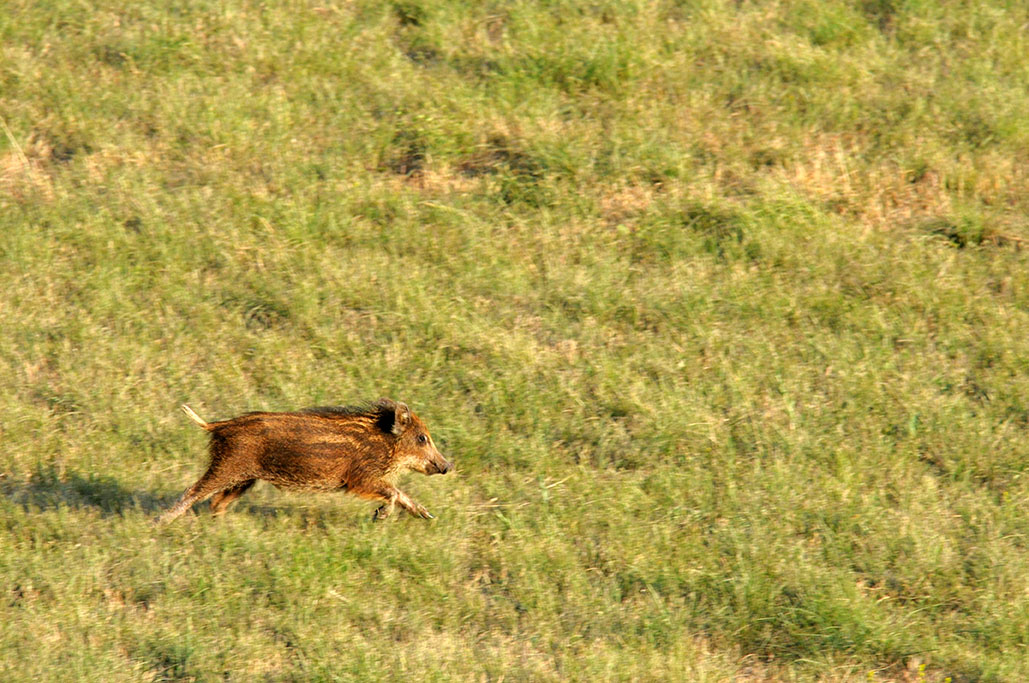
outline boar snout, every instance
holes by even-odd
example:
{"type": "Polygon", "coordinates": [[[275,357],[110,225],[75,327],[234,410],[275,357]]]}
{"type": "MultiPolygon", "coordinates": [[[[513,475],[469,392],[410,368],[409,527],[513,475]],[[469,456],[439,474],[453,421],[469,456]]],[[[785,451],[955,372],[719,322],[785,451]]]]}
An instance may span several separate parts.
{"type": "Polygon", "coordinates": [[[427,462],[424,471],[426,475],[441,474],[445,474],[453,469],[453,465],[441,454],[436,451],[426,458],[427,462]]]}

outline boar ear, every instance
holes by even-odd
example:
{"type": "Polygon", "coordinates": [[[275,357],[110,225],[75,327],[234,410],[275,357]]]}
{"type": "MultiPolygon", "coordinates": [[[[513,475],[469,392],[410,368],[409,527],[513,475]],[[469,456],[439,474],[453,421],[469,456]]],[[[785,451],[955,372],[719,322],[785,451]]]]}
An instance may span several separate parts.
{"type": "Polygon", "coordinates": [[[403,403],[396,403],[393,423],[391,432],[395,435],[399,435],[405,431],[411,422],[411,414],[407,405],[403,403]]]}
{"type": "Polygon", "coordinates": [[[411,422],[411,414],[407,404],[396,402],[387,398],[381,398],[376,404],[380,412],[380,424],[384,431],[390,432],[395,435],[400,435],[408,427],[411,422]]]}

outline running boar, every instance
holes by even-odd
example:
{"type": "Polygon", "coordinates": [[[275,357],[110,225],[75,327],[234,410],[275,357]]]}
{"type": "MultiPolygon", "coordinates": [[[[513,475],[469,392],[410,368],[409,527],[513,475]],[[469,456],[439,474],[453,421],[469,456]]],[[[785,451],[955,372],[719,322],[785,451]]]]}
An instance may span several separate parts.
{"type": "Polygon", "coordinates": [[[374,404],[352,407],[319,407],[291,413],[251,412],[229,420],[207,423],[185,404],[181,408],[196,423],[211,434],[209,449],[211,462],[207,471],[172,507],[155,521],[168,522],[180,516],[194,504],[211,497],[211,512],[217,516],[261,478],[281,488],[308,491],[346,491],[383,503],[375,512],[373,519],[385,519],[398,504],[414,516],[430,519],[434,516],[396,487],[397,478],[405,471],[412,470],[426,474],[447,474],[453,467],[437,450],[425,425],[405,404],[382,398],[374,404]]]}

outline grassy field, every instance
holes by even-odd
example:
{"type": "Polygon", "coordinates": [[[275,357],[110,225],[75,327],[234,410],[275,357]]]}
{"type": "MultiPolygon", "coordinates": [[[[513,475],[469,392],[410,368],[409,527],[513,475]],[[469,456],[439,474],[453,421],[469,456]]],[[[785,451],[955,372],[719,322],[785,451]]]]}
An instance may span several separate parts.
{"type": "Polygon", "coordinates": [[[2,680],[363,680],[1016,681],[1029,679],[1029,13],[1023,2],[946,0],[569,2],[54,2],[11,1],[0,10],[0,674],[2,680]],[[260,485],[218,520],[203,506],[163,529],[148,523],[205,469],[205,435],[177,410],[187,401],[206,419],[379,398],[408,401],[457,469],[446,477],[409,476],[402,486],[438,517],[371,522],[374,504],[340,495],[303,496],[260,485]]]}

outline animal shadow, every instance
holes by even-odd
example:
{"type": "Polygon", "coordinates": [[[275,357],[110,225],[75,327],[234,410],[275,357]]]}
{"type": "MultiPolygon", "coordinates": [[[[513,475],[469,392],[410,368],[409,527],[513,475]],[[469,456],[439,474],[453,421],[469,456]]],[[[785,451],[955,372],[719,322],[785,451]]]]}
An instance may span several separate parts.
{"type": "Polygon", "coordinates": [[[0,494],[9,501],[26,509],[48,510],[63,507],[75,509],[93,509],[99,511],[102,517],[123,516],[126,512],[139,511],[153,513],[166,508],[176,499],[174,494],[164,495],[142,490],[134,490],[126,487],[113,477],[92,473],[85,475],[69,470],[61,472],[53,466],[44,466],[35,470],[26,482],[12,481],[6,478],[0,480],[0,494]]]}
{"type": "MultiPolygon", "coordinates": [[[[69,470],[60,471],[51,465],[35,469],[27,482],[13,481],[0,474],[0,496],[27,510],[50,510],[64,507],[79,510],[97,510],[102,517],[116,517],[135,512],[152,516],[164,512],[178,500],[181,491],[173,490],[163,493],[127,488],[113,477],[93,473],[83,474],[69,470]]],[[[298,514],[301,520],[308,524],[327,511],[292,505],[287,500],[278,505],[242,501],[233,505],[228,514],[246,514],[262,518],[271,518],[290,513],[298,514]]],[[[205,502],[192,507],[192,514],[209,518],[209,504],[205,502]]]]}

